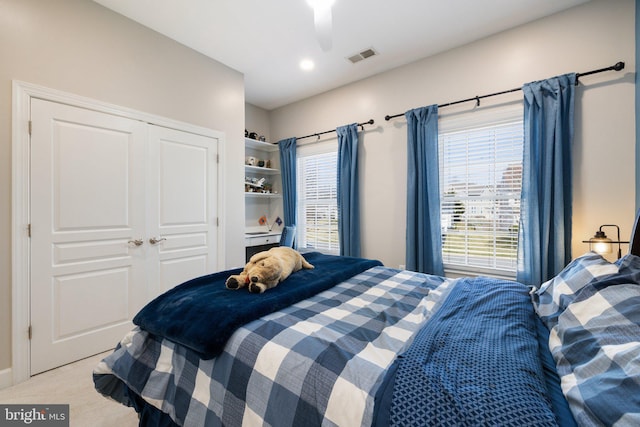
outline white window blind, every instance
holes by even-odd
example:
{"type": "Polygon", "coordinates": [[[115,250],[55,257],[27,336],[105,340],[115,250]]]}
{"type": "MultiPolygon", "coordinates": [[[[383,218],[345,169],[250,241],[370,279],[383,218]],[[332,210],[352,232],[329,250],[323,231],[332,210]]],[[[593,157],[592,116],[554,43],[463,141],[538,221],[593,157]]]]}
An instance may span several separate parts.
{"type": "Polygon", "coordinates": [[[439,123],[439,157],[440,163],[442,251],[445,269],[467,272],[496,273],[502,275],[513,275],[517,266],[517,246],[522,174],[523,132],[522,109],[520,105],[476,114],[468,113],[450,120],[443,118],[439,123]]]}
{"type": "Polygon", "coordinates": [[[337,195],[337,151],[307,154],[303,150],[299,150],[297,162],[298,230],[298,247],[310,250],[316,250],[324,253],[339,254],[337,195]]]}

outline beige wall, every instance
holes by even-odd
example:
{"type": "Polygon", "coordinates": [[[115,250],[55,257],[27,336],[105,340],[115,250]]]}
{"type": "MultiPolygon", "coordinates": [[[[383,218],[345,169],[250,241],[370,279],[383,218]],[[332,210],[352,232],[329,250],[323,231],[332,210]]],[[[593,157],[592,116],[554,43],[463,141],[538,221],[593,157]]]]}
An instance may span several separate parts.
{"type": "MultiPolygon", "coordinates": [[[[541,20],[347,86],[271,111],[271,134],[274,139],[311,134],[341,125],[373,119],[377,122],[361,134],[361,209],[363,256],[377,258],[392,268],[404,263],[405,248],[406,158],[406,122],[402,117],[385,123],[384,117],[429,104],[444,103],[518,87],[524,83],[574,71],[579,72],[606,67],[621,60],[626,62],[626,69],[620,73],[610,72],[583,78],[577,91],[574,154],[574,184],[573,254],[578,255],[589,250],[581,241],[590,237],[601,223],[620,224],[624,236],[628,236],[633,225],[635,197],[635,144],[634,87],[635,63],[634,0],[595,0],[589,3],[541,20]]],[[[521,91],[512,95],[483,100],[482,107],[521,98],[521,91]]],[[[441,115],[474,107],[472,102],[462,107],[441,109],[441,115]]],[[[366,67],[366,60],[356,65],[366,67]]]]}
{"type": "Polygon", "coordinates": [[[278,142],[272,140],[270,134],[270,129],[269,112],[261,108],[248,103],[245,106],[245,129],[251,132],[255,132],[259,135],[264,135],[268,142],[278,142]]]}
{"type": "Polygon", "coordinates": [[[0,248],[0,373],[11,366],[11,162],[11,131],[12,79],[18,80],[225,132],[226,143],[223,148],[226,161],[224,178],[227,189],[223,205],[227,266],[238,266],[244,263],[243,232],[244,220],[236,214],[243,205],[242,183],[243,179],[244,80],[242,74],[116,14],[91,1],[85,0],[0,0],[0,130],[0,248]]]}

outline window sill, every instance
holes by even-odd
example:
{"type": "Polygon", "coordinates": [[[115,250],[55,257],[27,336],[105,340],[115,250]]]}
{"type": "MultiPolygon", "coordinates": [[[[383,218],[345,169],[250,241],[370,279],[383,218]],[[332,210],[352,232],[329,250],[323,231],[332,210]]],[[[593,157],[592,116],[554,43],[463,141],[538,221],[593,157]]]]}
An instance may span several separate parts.
{"type": "Polygon", "coordinates": [[[445,277],[449,278],[472,277],[485,276],[514,281],[516,280],[516,272],[509,271],[475,267],[471,268],[471,267],[452,265],[444,264],[445,277]]]}

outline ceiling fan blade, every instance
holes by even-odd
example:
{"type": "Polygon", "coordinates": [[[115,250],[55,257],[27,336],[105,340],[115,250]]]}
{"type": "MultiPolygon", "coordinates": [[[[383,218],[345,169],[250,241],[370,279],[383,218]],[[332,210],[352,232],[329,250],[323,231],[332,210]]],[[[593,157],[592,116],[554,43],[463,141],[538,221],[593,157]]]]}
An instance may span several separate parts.
{"type": "Polygon", "coordinates": [[[321,48],[325,52],[330,50],[332,46],[332,10],[330,6],[327,7],[317,6],[314,9],[314,20],[317,38],[321,48]]]}

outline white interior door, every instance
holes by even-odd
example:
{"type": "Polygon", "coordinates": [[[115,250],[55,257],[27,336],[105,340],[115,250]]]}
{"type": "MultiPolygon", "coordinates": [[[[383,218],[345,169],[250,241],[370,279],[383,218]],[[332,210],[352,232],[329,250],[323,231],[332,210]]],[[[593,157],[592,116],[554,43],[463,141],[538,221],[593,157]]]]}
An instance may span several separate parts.
{"type": "Polygon", "coordinates": [[[149,172],[147,181],[149,254],[151,265],[149,274],[151,294],[157,295],[189,279],[216,271],[217,263],[217,167],[218,139],[151,125],[149,129],[149,172]]]}
{"type": "Polygon", "coordinates": [[[147,125],[142,122],[57,103],[33,99],[31,106],[32,115],[30,212],[31,218],[31,299],[30,312],[32,332],[31,349],[31,375],[112,348],[132,326],[130,320],[146,301],[145,254],[150,245],[145,241],[145,149],[147,125]],[[132,242],[136,240],[143,242],[138,246],[132,242]]]}

